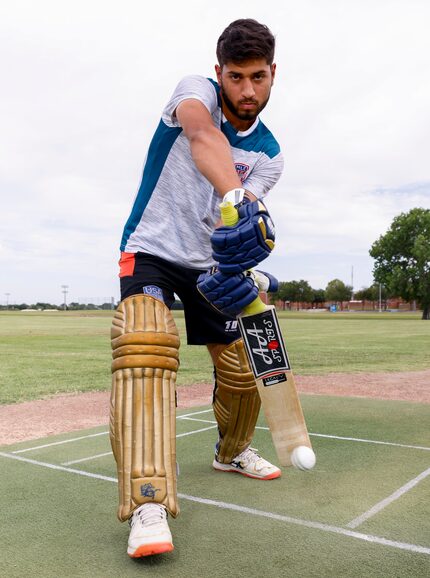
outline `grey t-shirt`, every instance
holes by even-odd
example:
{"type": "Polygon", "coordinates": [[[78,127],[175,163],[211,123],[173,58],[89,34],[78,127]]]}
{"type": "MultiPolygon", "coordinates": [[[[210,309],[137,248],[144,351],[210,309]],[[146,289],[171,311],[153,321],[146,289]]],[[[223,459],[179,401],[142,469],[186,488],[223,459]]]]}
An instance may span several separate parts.
{"type": "Polygon", "coordinates": [[[283,168],[283,159],[278,143],[270,132],[258,118],[247,131],[238,132],[222,115],[218,84],[210,79],[195,75],[186,77],[180,81],[163,112],[160,122],[151,142],[145,162],[142,179],[130,216],[125,226],[120,250],[127,253],[145,252],[186,267],[204,270],[213,264],[210,237],[220,217],[218,206],[221,200],[211,184],[197,169],[192,159],[189,142],[182,130],[174,113],[179,103],[186,99],[198,99],[205,105],[212,116],[215,125],[221,129],[231,145],[234,163],[244,187],[259,198],[263,198],[279,179],[283,168]]]}

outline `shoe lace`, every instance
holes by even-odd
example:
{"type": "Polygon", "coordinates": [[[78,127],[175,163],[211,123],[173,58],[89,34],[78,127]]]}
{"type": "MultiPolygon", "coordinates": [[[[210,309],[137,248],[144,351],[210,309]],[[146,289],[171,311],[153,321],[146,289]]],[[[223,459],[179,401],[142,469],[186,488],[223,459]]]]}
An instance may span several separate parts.
{"type": "Polygon", "coordinates": [[[246,464],[256,463],[261,460],[263,460],[263,459],[257,452],[259,451],[254,448],[249,447],[236,457],[234,461],[242,461],[248,463],[246,464]]]}
{"type": "Polygon", "coordinates": [[[145,526],[159,523],[161,521],[166,519],[167,515],[164,507],[158,504],[154,504],[149,503],[136,512],[136,514],[138,517],[141,524],[145,526]]]}

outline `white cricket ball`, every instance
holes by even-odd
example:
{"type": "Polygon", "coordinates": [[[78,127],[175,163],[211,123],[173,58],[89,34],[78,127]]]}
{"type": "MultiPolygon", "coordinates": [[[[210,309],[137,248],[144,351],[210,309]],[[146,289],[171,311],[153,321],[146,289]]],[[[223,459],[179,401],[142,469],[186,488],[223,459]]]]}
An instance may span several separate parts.
{"type": "Polygon", "coordinates": [[[306,446],[299,446],[293,449],[291,456],[291,461],[293,466],[299,469],[304,470],[309,470],[314,467],[316,462],[316,458],[315,454],[312,449],[306,446]]]}

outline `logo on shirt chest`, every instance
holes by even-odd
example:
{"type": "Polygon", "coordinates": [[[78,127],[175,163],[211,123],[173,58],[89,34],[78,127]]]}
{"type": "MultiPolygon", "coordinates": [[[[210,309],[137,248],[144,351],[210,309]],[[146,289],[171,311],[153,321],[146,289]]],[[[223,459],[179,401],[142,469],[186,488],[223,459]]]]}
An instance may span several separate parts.
{"type": "Polygon", "coordinates": [[[235,163],[235,165],[236,171],[242,183],[246,180],[247,174],[250,168],[249,165],[242,163],[235,163]]]}

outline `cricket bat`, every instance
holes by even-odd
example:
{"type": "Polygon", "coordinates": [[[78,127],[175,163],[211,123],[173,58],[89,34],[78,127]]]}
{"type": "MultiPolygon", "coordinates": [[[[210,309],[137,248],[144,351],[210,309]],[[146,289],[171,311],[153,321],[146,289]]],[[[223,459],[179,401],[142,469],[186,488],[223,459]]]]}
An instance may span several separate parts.
{"type": "MultiPolygon", "coordinates": [[[[285,466],[293,465],[301,469],[311,469],[315,463],[315,456],[313,452],[285,345],[274,305],[265,305],[259,296],[236,317],[243,340],[249,363],[255,378],[263,409],[272,437],[280,465],[285,466]]],[[[237,209],[228,201],[220,204],[222,218],[225,225],[232,226],[238,221],[237,209]]]]}

